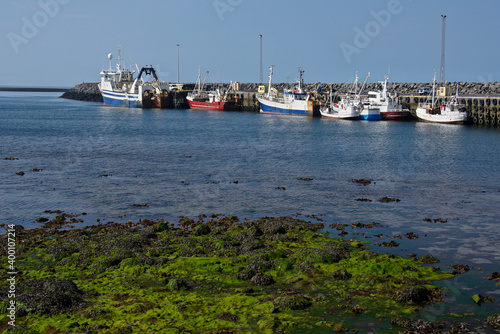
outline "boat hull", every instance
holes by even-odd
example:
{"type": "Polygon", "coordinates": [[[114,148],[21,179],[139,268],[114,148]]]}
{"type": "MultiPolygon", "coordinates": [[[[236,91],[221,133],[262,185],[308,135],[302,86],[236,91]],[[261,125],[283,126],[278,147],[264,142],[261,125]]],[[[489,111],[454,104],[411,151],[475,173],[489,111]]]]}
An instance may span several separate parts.
{"type": "Polygon", "coordinates": [[[226,111],[240,111],[241,109],[241,104],[238,102],[212,102],[196,101],[188,99],[188,103],[191,109],[198,110],[203,110],[226,111]]]}
{"type": "Polygon", "coordinates": [[[467,114],[463,112],[460,113],[458,112],[447,114],[434,114],[428,113],[426,109],[422,109],[418,108],[416,111],[416,115],[418,119],[426,122],[429,122],[445,124],[464,124],[467,119],[467,114]]]}
{"type": "Polygon", "coordinates": [[[337,108],[329,109],[331,108],[326,108],[324,109],[320,109],[320,111],[321,117],[333,119],[355,120],[359,120],[359,113],[355,111],[354,112],[354,108],[349,108],[349,110],[345,110],[337,108]]]}
{"type": "Polygon", "coordinates": [[[275,114],[297,115],[300,116],[313,116],[314,112],[314,107],[312,101],[301,100],[297,100],[290,103],[282,103],[273,101],[269,101],[262,98],[258,98],[260,105],[260,113],[275,114]]]}
{"type": "Polygon", "coordinates": [[[149,98],[143,98],[142,105],[143,108],[159,108],[164,109],[168,108],[170,104],[168,96],[157,96],[159,97],[149,98]]]}
{"type": "Polygon", "coordinates": [[[383,120],[406,120],[411,118],[412,117],[410,112],[408,111],[392,111],[382,112],[381,110],[380,115],[383,120]]]}
{"type": "Polygon", "coordinates": [[[364,109],[359,115],[359,119],[364,120],[372,121],[381,120],[382,118],[379,110],[377,109],[364,109]]]}
{"type": "Polygon", "coordinates": [[[104,104],[111,106],[122,106],[129,107],[142,108],[142,102],[138,94],[132,94],[126,93],[116,92],[104,90],[100,93],[102,93],[104,104]]]}

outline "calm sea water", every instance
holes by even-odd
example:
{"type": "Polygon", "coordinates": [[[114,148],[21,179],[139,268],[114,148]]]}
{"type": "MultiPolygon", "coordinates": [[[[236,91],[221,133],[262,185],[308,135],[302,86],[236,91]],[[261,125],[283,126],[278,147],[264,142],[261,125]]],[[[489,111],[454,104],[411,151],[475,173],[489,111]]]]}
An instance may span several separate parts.
{"type": "MultiPolygon", "coordinates": [[[[392,236],[411,231],[420,236],[417,240],[402,240],[401,252],[431,253],[446,263],[463,263],[484,269],[467,275],[482,280],[487,273],[500,270],[499,232],[500,228],[500,129],[412,122],[390,122],[342,121],[244,113],[207,112],[187,110],[139,110],[104,106],[100,104],[65,100],[52,93],[0,93],[0,203],[0,221],[32,227],[40,225],[33,221],[40,216],[52,218],[45,210],[58,210],[79,215],[88,224],[105,221],[124,222],[130,220],[165,218],[174,222],[182,215],[193,217],[202,214],[221,213],[251,219],[269,215],[324,215],[326,223],[380,222],[384,228],[362,232],[371,236],[377,232],[392,236]],[[350,181],[359,178],[373,179],[372,185],[363,186],[350,181]],[[400,202],[382,203],[377,200],[385,196],[400,198],[400,202]],[[423,218],[442,219],[447,223],[426,222],[423,218]],[[359,202],[355,198],[368,198],[373,202],[359,202]],[[15,175],[22,170],[26,175],[15,175]],[[20,160],[4,160],[12,157],[20,160]]],[[[500,299],[500,290],[488,281],[473,287],[500,299]]]]}

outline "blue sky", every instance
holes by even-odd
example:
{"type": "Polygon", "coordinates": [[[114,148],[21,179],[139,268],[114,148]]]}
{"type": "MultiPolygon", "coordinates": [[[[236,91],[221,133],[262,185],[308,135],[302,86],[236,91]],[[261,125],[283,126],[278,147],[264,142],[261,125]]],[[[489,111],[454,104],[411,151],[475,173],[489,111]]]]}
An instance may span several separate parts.
{"type": "Polygon", "coordinates": [[[367,72],[371,72],[370,82],[381,80],[390,68],[392,82],[431,82],[434,69],[439,70],[441,55],[441,14],[447,14],[446,77],[449,81],[500,81],[499,59],[500,0],[473,1],[389,0],[378,1],[370,0],[349,1],[325,0],[298,1],[294,0],[149,0],[136,1],[123,0],[2,0],[0,15],[0,86],[70,86],[82,82],[98,81],[100,69],[109,67],[107,53],[116,55],[117,44],[123,47],[122,56],[127,62],[155,66],[162,80],[177,81],[177,44],[180,44],[180,81],[195,82],[199,66],[202,71],[210,70],[209,82],[259,82],[259,35],[263,34],[264,81],[268,80],[268,66],[276,65],[274,82],[289,82],[297,78],[297,67],[305,69],[305,82],[351,82],[357,70],[362,78],[367,72]]]}

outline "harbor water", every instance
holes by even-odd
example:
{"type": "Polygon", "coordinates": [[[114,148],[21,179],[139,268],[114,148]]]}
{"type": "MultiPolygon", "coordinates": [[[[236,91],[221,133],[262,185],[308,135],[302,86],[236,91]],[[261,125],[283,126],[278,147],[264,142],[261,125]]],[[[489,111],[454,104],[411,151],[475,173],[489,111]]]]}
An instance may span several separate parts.
{"type": "MultiPolygon", "coordinates": [[[[296,215],[300,218],[313,215],[321,217],[331,235],[336,236],[338,231],[327,226],[333,223],[377,222],[383,225],[372,230],[349,229],[346,238],[359,238],[376,243],[379,232],[401,244],[393,249],[371,246],[374,250],[419,255],[431,254],[442,260],[441,268],[448,271],[448,264],[467,264],[474,269],[456,279],[454,284],[466,284],[473,293],[490,295],[500,302],[500,290],[495,282],[484,280],[485,276],[500,269],[499,231],[500,227],[500,129],[416,122],[362,121],[345,121],[252,113],[181,110],[149,110],[108,107],[101,104],[58,99],[59,93],[26,93],[0,92],[0,204],[0,221],[32,228],[41,226],[34,220],[39,217],[54,218],[56,210],[75,215],[77,227],[110,221],[122,222],[163,218],[176,223],[180,216],[196,217],[201,214],[223,214],[237,216],[242,220],[270,216],[296,215]],[[396,238],[412,231],[418,238],[396,238]],[[371,184],[355,183],[355,178],[372,180],[371,184]],[[399,199],[393,202],[379,202],[384,197],[399,199]]],[[[464,292],[453,297],[464,299],[462,312],[490,312],[499,305],[489,305],[479,310],[464,292]]]]}

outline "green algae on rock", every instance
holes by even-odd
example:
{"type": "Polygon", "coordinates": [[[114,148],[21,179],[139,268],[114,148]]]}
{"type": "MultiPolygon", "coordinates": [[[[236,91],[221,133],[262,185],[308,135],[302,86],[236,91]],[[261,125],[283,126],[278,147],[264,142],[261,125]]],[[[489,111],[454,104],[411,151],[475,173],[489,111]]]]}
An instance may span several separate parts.
{"type": "MultiPolygon", "coordinates": [[[[376,321],[388,323],[395,318],[404,319],[410,315],[415,316],[427,303],[440,302],[441,289],[432,282],[453,277],[413,260],[366,250],[366,243],[333,238],[319,232],[325,225],[287,217],[267,217],[241,224],[236,217],[213,216],[198,220],[183,218],[176,229],[164,221],[145,221],[123,224],[108,223],[75,230],[40,229],[20,231],[17,264],[21,273],[19,286],[34,286],[56,281],[69,290],[67,307],[49,301],[49,296],[31,290],[32,297],[49,304],[49,313],[26,304],[16,320],[27,331],[42,333],[48,332],[81,333],[147,332],[178,333],[182,332],[205,333],[225,332],[229,333],[328,332],[333,329],[355,330],[364,322],[376,321]]],[[[2,314],[1,328],[6,329],[7,318],[2,314]]],[[[0,299],[5,302],[6,294],[2,293],[0,299]]]]}

